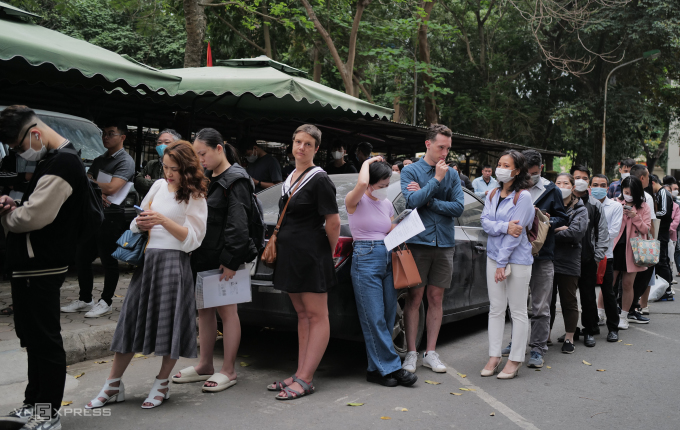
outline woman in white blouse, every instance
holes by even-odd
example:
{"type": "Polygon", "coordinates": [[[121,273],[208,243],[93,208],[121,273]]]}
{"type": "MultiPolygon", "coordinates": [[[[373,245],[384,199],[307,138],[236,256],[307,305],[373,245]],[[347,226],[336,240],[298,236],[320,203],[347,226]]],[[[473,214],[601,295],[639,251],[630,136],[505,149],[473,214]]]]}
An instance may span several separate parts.
{"type": "Polygon", "coordinates": [[[195,301],[189,253],[199,247],[205,235],[207,220],[207,180],[191,143],[179,141],[165,149],[162,161],[165,178],[156,181],[142,203],[143,212],[132,221],[130,228],[135,233],[146,231],[150,233],[143,265],[137,268],[130,283],[116,328],[111,348],[115,355],[110,375],[98,396],[89,403],[85,408],[97,408],[112,402],[125,401],[125,388],[121,380],[123,374],[135,353],[152,354],[163,357],[161,368],[149,395],[142,405],[146,410],[158,406],[169,397],[168,388],[168,378],[179,357],[193,358],[197,357],[196,344],[195,301]]]}

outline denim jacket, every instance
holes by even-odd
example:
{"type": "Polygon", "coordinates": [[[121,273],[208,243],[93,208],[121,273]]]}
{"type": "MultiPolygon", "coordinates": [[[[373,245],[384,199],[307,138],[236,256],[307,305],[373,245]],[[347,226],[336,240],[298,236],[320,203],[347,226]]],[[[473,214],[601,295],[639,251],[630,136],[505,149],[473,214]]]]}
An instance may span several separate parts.
{"type": "Polygon", "coordinates": [[[487,195],[483,212],[481,216],[482,227],[488,235],[487,250],[487,256],[496,262],[498,268],[504,268],[509,264],[532,265],[534,260],[532,254],[532,246],[527,237],[526,228],[533,224],[535,212],[530,193],[526,191],[522,192],[515,206],[514,201],[516,192],[511,193],[498,205],[501,192],[499,189],[490,200],[491,194],[487,195]],[[521,235],[517,237],[507,234],[508,225],[511,220],[518,220],[523,229],[521,235]]]}
{"type": "Polygon", "coordinates": [[[428,164],[423,157],[417,162],[406,166],[401,173],[401,189],[406,201],[406,208],[417,209],[420,217],[426,230],[408,240],[407,243],[443,247],[453,247],[455,243],[455,219],[463,213],[464,205],[464,196],[459,175],[454,169],[450,168],[441,183],[435,178],[435,167],[428,164]],[[421,188],[418,192],[407,191],[407,187],[410,182],[417,182],[421,188]]]}

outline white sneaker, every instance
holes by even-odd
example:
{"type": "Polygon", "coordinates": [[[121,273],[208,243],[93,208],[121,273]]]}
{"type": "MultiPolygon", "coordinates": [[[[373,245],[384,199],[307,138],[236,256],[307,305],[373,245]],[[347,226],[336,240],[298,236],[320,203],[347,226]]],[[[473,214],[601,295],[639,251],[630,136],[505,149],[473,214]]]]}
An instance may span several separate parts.
{"type": "Polygon", "coordinates": [[[415,373],[416,372],[416,368],[418,356],[418,353],[415,351],[408,351],[403,363],[402,368],[403,369],[411,373],[415,373]]]}
{"type": "Polygon", "coordinates": [[[618,328],[623,330],[627,330],[629,327],[628,316],[628,312],[624,311],[622,311],[620,315],[620,318],[618,328]]]}
{"type": "Polygon", "coordinates": [[[643,309],[642,307],[641,314],[644,315],[650,315],[649,308],[650,307],[644,307],[643,309]]]}
{"type": "Polygon", "coordinates": [[[598,326],[602,326],[606,325],[606,317],[605,310],[603,309],[599,309],[598,307],[598,326]]]}
{"type": "Polygon", "coordinates": [[[83,301],[78,300],[74,300],[74,301],[67,305],[60,308],[61,312],[68,313],[73,313],[83,311],[90,311],[95,305],[94,300],[88,303],[83,301]]]}
{"type": "Polygon", "coordinates": [[[104,316],[112,313],[112,306],[108,305],[103,299],[99,299],[101,300],[88,312],[84,316],[87,318],[92,318],[104,316]]]}
{"type": "Polygon", "coordinates": [[[446,373],[446,368],[442,362],[440,361],[439,356],[435,351],[425,352],[423,358],[423,366],[431,368],[434,372],[441,373],[446,373]]]}

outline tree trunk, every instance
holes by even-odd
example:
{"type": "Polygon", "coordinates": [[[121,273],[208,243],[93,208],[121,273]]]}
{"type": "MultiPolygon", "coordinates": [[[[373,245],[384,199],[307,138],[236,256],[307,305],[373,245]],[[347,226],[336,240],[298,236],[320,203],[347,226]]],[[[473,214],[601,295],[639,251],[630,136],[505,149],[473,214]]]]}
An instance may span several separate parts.
{"type": "MultiPolygon", "coordinates": [[[[393,121],[398,123],[402,122],[402,111],[400,102],[401,98],[398,94],[397,96],[393,100],[393,110],[394,108],[393,121]]],[[[395,86],[396,88],[396,92],[399,93],[401,86],[402,81],[400,76],[396,75],[394,79],[395,86]]]]}
{"type": "MultiPolygon", "coordinates": [[[[423,75],[423,79],[427,88],[434,83],[431,75],[430,62],[430,55],[429,44],[427,39],[428,27],[427,22],[430,18],[432,10],[435,4],[436,0],[433,0],[429,2],[421,2],[420,5],[424,10],[426,14],[421,23],[418,30],[419,60],[427,64],[427,71],[423,75]]],[[[425,110],[426,122],[428,125],[438,123],[438,117],[436,103],[434,96],[431,92],[427,91],[425,98],[425,110]]]]}
{"type": "MultiPolygon", "coordinates": [[[[264,20],[263,27],[263,33],[265,53],[266,56],[272,59],[274,59],[272,54],[271,41],[269,29],[269,22],[270,22],[269,18],[265,16],[263,19],[264,20]]],[[[264,1],[261,5],[261,10],[264,15],[268,14],[267,13],[267,7],[264,1]]]]}
{"type": "Polygon", "coordinates": [[[184,67],[201,67],[202,63],[203,47],[203,43],[205,35],[206,25],[206,19],[204,7],[198,4],[200,0],[183,0],[187,37],[185,52],[184,67]]]}
{"type": "Polygon", "coordinates": [[[314,82],[320,83],[322,69],[321,54],[320,42],[315,40],[314,45],[314,57],[313,78],[314,82]]]}

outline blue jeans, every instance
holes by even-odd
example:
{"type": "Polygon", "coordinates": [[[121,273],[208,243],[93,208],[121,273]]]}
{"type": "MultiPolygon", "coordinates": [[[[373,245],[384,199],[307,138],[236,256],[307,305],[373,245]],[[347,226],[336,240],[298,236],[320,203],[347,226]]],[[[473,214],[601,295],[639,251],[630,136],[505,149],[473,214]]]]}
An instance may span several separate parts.
{"type": "Polygon", "coordinates": [[[392,336],[396,315],[398,292],[394,287],[390,252],[387,251],[383,241],[354,241],[354,247],[351,274],[359,318],[365,340],[368,362],[368,371],[378,371],[384,376],[401,368],[401,360],[393,345],[392,336]]]}

